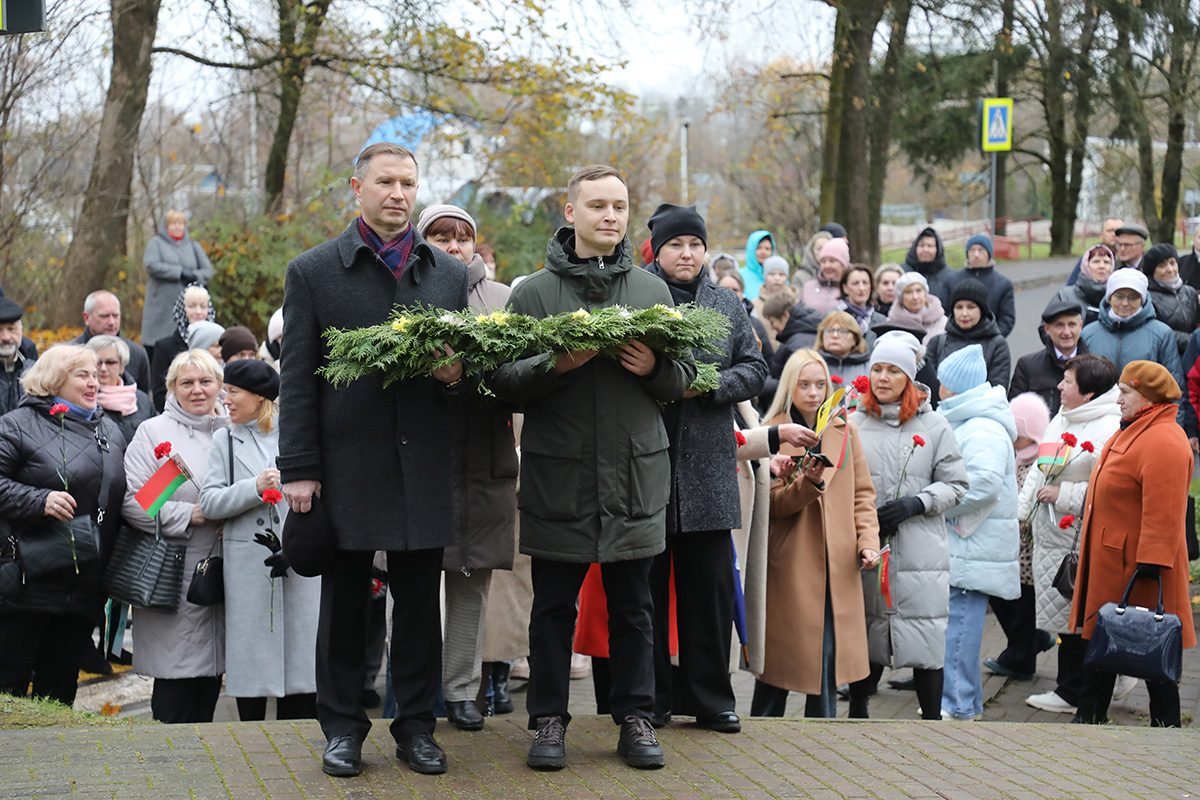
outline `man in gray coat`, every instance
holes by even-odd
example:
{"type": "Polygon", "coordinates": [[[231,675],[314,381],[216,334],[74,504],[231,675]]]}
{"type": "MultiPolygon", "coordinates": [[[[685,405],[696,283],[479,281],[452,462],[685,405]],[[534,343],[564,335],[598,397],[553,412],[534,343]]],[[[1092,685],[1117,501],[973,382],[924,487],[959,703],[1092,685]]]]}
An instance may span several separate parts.
{"type": "MultiPolygon", "coordinates": [[[[530,622],[529,728],[537,731],[526,762],[534,769],[562,769],[565,765],[565,728],[568,723],[569,669],[576,616],[576,598],[591,563],[600,563],[609,612],[609,641],[613,682],[609,705],[614,721],[622,727],[617,751],[631,767],[663,767],[665,759],[650,722],[654,704],[652,604],[649,585],[650,563],[665,547],[665,512],[670,492],[669,442],[658,404],[680,399],[697,374],[692,359],[674,359],[632,340],[613,358],[599,357],[596,350],[538,354],[501,366],[490,379],[497,396],[525,408],[519,504],[522,552],[531,556],[534,599],[530,622]]],[[[522,282],[511,294],[512,311],[538,317],[616,305],[635,308],[674,304],[664,282],[633,265],[631,245],[625,237],[628,220],[628,191],[623,176],[610,166],[590,166],[571,177],[564,217],[574,226],[561,228],[549,242],[545,268],[522,282]]]]}
{"type": "Polygon", "coordinates": [[[368,147],[359,155],[351,185],[361,207],[361,216],[338,237],[298,256],[287,268],[283,326],[288,358],[281,359],[280,466],[283,492],[293,513],[311,513],[314,497],[319,497],[339,551],[323,575],[317,650],[317,714],[328,741],[322,762],[325,773],[350,777],[361,772],[361,747],[371,725],[360,698],[365,674],[366,615],[373,552],[387,551],[392,593],[397,606],[392,633],[392,676],[398,709],[391,727],[399,758],[416,772],[435,774],[446,771],[445,754],[433,738],[433,706],[440,682],[441,660],[439,589],[443,548],[454,543],[450,404],[471,392],[459,362],[384,389],[381,376],[366,377],[338,389],[316,375],[329,356],[321,334],[331,327],[346,329],[383,323],[396,305],[424,304],[456,311],[467,307],[468,281],[466,266],[425,243],[411,224],[419,170],[410,150],[385,142],[368,147]]]}

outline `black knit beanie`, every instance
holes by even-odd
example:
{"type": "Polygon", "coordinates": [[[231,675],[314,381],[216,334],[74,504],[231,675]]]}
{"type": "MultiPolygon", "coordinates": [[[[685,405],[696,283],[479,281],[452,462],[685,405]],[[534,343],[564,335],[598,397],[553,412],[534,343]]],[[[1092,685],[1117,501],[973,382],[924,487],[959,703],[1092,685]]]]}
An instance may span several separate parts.
{"type": "Polygon", "coordinates": [[[705,222],[694,205],[685,207],[663,202],[655,211],[648,221],[648,226],[651,231],[651,246],[655,257],[663,244],[676,237],[687,235],[697,236],[707,245],[707,235],[705,222]]]}
{"type": "Polygon", "coordinates": [[[973,302],[981,309],[981,318],[985,318],[991,313],[988,297],[988,291],[984,284],[974,278],[967,278],[954,286],[951,295],[951,308],[946,311],[953,315],[953,307],[958,301],[963,300],[973,302]]]}

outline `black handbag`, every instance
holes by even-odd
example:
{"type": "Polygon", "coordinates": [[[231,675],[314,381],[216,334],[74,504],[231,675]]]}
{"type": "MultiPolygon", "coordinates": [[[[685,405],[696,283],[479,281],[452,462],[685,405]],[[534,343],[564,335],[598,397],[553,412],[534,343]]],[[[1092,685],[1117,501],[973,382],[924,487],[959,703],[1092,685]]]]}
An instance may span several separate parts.
{"type": "Polygon", "coordinates": [[[219,605],[225,602],[225,587],[223,571],[223,557],[213,554],[220,540],[213,545],[209,554],[197,564],[193,573],[187,594],[187,601],[197,606],[212,606],[219,605]]]}
{"type": "Polygon", "coordinates": [[[1134,583],[1138,576],[1135,571],[1119,604],[1105,603],[1097,613],[1096,623],[1084,660],[1085,668],[1166,683],[1179,683],[1182,669],[1182,625],[1178,616],[1164,611],[1162,596],[1162,579],[1158,577],[1158,604],[1155,610],[1127,605],[1134,583]]]}
{"type": "Polygon", "coordinates": [[[29,579],[73,571],[78,574],[80,567],[98,562],[101,554],[101,541],[99,523],[104,517],[111,481],[108,465],[108,443],[97,424],[95,431],[95,438],[100,454],[101,474],[98,512],[95,518],[90,515],[78,516],[67,522],[52,518],[45,518],[16,533],[17,560],[24,575],[29,579]]]}
{"type": "Polygon", "coordinates": [[[1081,529],[1077,528],[1075,534],[1074,540],[1071,551],[1065,554],[1052,581],[1052,585],[1064,598],[1073,599],[1075,585],[1078,568],[1078,546],[1081,529]]]}
{"type": "Polygon", "coordinates": [[[19,565],[16,560],[16,536],[9,534],[0,544],[0,568],[0,598],[12,598],[17,596],[23,587],[24,582],[19,565]]]}
{"type": "Polygon", "coordinates": [[[185,546],[167,543],[161,536],[161,522],[156,515],[154,536],[126,526],[121,528],[101,586],[109,597],[135,607],[170,612],[176,612],[181,602],[185,546]]]}

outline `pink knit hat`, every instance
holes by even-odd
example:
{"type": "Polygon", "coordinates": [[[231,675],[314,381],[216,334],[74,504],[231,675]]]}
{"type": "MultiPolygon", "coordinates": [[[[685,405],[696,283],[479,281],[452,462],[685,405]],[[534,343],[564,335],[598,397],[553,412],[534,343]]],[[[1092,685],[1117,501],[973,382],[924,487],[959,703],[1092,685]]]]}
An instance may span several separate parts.
{"type": "Polygon", "coordinates": [[[1049,410],[1044,400],[1037,393],[1027,392],[1019,395],[1010,400],[1010,409],[1015,418],[1018,438],[1025,437],[1032,440],[1032,444],[1016,452],[1016,462],[1018,466],[1030,465],[1036,460],[1038,448],[1050,420],[1049,410]]]}
{"type": "Polygon", "coordinates": [[[850,259],[847,241],[838,237],[827,242],[821,249],[818,258],[832,257],[839,261],[843,266],[843,268],[848,268],[850,264],[850,259]]]}

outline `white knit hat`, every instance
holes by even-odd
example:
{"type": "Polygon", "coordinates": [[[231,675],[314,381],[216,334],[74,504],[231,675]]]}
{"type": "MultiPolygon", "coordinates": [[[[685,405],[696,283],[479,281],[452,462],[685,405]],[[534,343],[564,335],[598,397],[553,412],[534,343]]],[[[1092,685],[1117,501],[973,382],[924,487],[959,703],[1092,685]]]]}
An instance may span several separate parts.
{"type": "Polygon", "coordinates": [[[1111,273],[1106,282],[1105,300],[1110,301],[1112,294],[1116,291],[1122,289],[1132,289],[1138,292],[1144,305],[1148,298],[1148,280],[1146,275],[1138,269],[1130,268],[1120,268],[1111,273]]]}
{"type": "Polygon", "coordinates": [[[869,362],[868,371],[878,363],[890,364],[899,368],[911,381],[915,381],[918,367],[925,354],[925,348],[912,334],[902,331],[890,331],[877,338],[869,362]]]}
{"type": "Polygon", "coordinates": [[[420,215],[416,226],[418,234],[424,237],[425,233],[435,220],[445,217],[450,217],[467,223],[470,227],[473,234],[477,234],[477,227],[475,222],[468,212],[456,206],[445,204],[432,204],[424,209],[420,215]]]}
{"type": "Polygon", "coordinates": [[[904,292],[907,287],[915,283],[920,284],[928,295],[929,289],[928,282],[925,276],[918,272],[914,271],[910,271],[901,275],[895,282],[894,288],[895,296],[897,300],[902,297],[904,292]]]}

